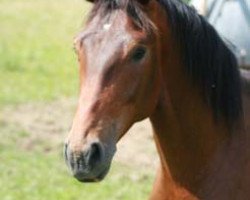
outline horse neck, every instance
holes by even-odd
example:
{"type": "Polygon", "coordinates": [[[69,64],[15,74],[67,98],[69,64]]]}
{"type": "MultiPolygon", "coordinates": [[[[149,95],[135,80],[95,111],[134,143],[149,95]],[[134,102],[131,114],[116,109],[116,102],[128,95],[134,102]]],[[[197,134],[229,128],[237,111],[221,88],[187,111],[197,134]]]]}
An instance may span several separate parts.
{"type": "MultiPolygon", "coordinates": [[[[157,188],[153,193],[152,199],[182,199],[184,195],[186,199],[192,199],[200,198],[205,199],[246,199],[244,198],[235,198],[238,193],[238,188],[242,189],[243,175],[246,171],[247,147],[247,137],[244,131],[237,130],[233,132],[226,126],[224,122],[215,122],[212,111],[203,101],[198,88],[191,84],[188,77],[184,74],[183,67],[179,61],[178,53],[173,50],[167,55],[172,59],[167,59],[163,62],[163,66],[174,66],[162,69],[162,86],[161,93],[157,108],[150,118],[155,132],[155,139],[161,161],[161,168],[156,182],[157,188]],[[164,198],[164,195],[156,196],[162,192],[167,194],[169,198],[164,198]],[[159,192],[162,186],[164,191],[159,192]]],[[[246,194],[249,198],[250,194],[246,194]]]]}

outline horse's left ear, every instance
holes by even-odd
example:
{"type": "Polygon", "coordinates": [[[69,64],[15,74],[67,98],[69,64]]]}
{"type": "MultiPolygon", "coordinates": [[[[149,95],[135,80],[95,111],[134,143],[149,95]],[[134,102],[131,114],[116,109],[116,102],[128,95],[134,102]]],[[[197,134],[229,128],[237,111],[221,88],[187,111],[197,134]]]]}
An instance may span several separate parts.
{"type": "Polygon", "coordinates": [[[97,0],[86,0],[88,2],[93,3],[97,0]]]}
{"type": "Polygon", "coordinates": [[[140,4],[145,5],[146,5],[151,1],[149,0],[137,0],[140,4]]]}

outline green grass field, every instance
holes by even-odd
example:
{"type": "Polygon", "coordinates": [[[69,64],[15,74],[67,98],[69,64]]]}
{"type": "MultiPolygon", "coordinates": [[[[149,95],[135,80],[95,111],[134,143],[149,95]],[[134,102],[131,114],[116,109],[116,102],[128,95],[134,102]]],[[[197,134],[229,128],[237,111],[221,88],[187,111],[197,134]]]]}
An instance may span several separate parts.
{"type": "Polygon", "coordinates": [[[4,0],[0,0],[0,20],[1,24],[0,31],[0,92],[0,105],[19,103],[26,103],[30,101],[35,101],[51,100],[63,96],[68,96],[75,95],[77,87],[77,68],[75,56],[73,52],[73,39],[81,27],[84,17],[87,13],[89,6],[80,0],[63,0],[59,1],[55,0],[38,0],[34,1],[30,0],[16,0],[10,1],[4,0]]]}
{"type": "MultiPolygon", "coordinates": [[[[27,132],[22,126],[9,122],[7,118],[11,118],[16,106],[39,102],[46,104],[62,98],[77,96],[78,80],[76,59],[72,47],[73,38],[81,28],[89,6],[81,0],[11,0],[0,0],[0,112],[0,194],[1,200],[78,200],[139,200],[146,199],[151,188],[153,177],[152,173],[139,169],[133,169],[121,163],[114,163],[110,173],[106,180],[99,184],[93,184],[87,185],[79,183],[71,177],[64,163],[62,153],[62,141],[56,146],[48,140],[40,141],[35,141],[35,148],[23,147],[22,141],[32,136],[32,132],[27,132]],[[11,108],[12,112],[2,112],[6,107],[11,108]]],[[[63,142],[64,135],[60,138],[63,142]]]]}

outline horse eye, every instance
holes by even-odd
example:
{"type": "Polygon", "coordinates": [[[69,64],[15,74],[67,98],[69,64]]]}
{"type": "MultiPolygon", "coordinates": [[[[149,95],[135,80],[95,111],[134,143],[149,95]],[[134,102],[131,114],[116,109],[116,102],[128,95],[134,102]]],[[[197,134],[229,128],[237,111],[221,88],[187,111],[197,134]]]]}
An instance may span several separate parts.
{"type": "Polygon", "coordinates": [[[141,61],[144,57],[146,53],[146,51],[147,51],[145,47],[139,47],[135,49],[133,53],[131,59],[132,57],[132,61],[137,62],[141,61]]]}

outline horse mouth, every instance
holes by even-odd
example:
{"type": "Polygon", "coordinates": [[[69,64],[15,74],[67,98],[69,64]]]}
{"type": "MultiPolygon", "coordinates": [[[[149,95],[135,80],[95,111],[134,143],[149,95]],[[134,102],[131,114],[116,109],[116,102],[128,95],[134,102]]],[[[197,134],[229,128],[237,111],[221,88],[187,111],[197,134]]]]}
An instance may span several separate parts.
{"type": "Polygon", "coordinates": [[[94,177],[86,177],[82,176],[82,177],[77,176],[77,178],[75,175],[75,177],[79,182],[86,183],[96,183],[101,181],[105,178],[109,171],[110,167],[106,167],[98,176],[94,177]]]}

